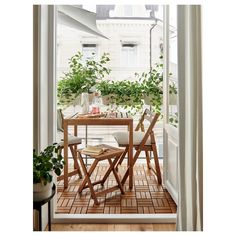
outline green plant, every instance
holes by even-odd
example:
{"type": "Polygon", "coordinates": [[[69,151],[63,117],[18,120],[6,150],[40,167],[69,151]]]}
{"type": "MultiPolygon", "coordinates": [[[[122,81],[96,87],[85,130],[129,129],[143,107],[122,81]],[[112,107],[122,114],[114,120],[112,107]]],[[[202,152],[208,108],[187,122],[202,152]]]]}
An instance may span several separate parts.
{"type": "Polygon", "coordinates": [[[79,95],[84,92],[89,92],[95,85],[97,81],[103,78],[110,73],[110,69],[105,66],[110,60],[109,58],[109,54],[105,53],[101,56],[100,60],[96,61],[91,59],[84,62],[82,60],[83,56],[81,52],[77,52],[69,61],[69,71],[62,76],[62,80],[58,81],[57,91],[58,105],[67,105],[65,106],[71,105],[75,98],[79,95]]]}
{"type": "Polygon", "coordinates": [[[160,64],[156,63],[154,68],[148,72],[144,72],[140,75],[136,73],[135,75],[138,79],[141,84],[143,97],[149,97],[150,99],[151,106],[153,107],[155,111],[159,112],[161,111],[161,107],[163,103],[163,64],[160,64]]]}
{"type": "Polygon", "coordinates": [[[34,149],[33,152],[33,183],[41,183],[45,185],[53,180],[52,179],[52,172],[53,172],[58,176],[60,176],[62,168],[65,163],[62,156],[59,152],[59,148],[61,148],[55,142],[54,144],[47,147],[46,147],[43,152],[42,150],[38,155],[34,149]],[[54,154],[56,154],[56,157],[54,157],[54,154]]]}
{"type": "Polygon", "coordinates": [[[178,113],[176,112],[172,114],[169,114],[169,123],[173,125],[173,126],[177,128],[178,126],[178,113]]]}
{"type": "Polygon", "coordinates": [[[142,96],[142,88],[139,83],[138,81],[130,81],[126,80],[120,81],[115,81],[103,80],[97,84],[96,88],[100,91],[102,96],[110,95],[110,102],[116,105],[117,106],[128,110],[128,112],[136,113],[137,111],[141,110],[143,105],[142,96]]]}
{"type": "MultiPolygon", "coordinates": [[[[143,97],[149,97],[150,103],[153,109],[157,112],[161,112],[161,107],[163,104],[163,64],[161,63],[156,63],[154,67],[149,71],[148,72],[144,72],[140,75],[136,73],[135,75],[140,83],[141,84],[143,97]]],[[[169,85],[169,94],[171,95],[175,95],[177,94],[177,90],[176,86],[174,82],[170,82],[169,85]]],[[[169,72],[169,76],[173,75],[169,72]]],[[[162,56],[160,56],[160,59],[162,59],[162,56]]]]}
{"type": "Polygon", "coordinates": [[[115,83],[114,81],[106,80],[100,80],[102,81],[98,81],[97,85],[96,83],[96,88],[99,92],[100,90],[101,95],[104,96],[112,94],[115,92],[115,88],[114,83],[115,83]]]}

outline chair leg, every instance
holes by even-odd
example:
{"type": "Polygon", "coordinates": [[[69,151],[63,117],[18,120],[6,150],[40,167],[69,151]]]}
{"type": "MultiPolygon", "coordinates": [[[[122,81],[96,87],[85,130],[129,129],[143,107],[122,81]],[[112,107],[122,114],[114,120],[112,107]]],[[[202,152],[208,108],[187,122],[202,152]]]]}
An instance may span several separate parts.
{"type": "Polygon", "coordinates": [[[145,149],[146,160],[148,169],[151,169],[150,160],[150,156],[148,151],[146,150],[145,149]]]}
{"type": "Polygon", "coordinates": [[[85,176],[79,188],[78,192],[81,193],[85,186],[88,181],[88,177],[89,179],[90,177],[98,163],[98,161],[96,160],[94,161],[89,170],[88,172],[87,169],[83,161],[83,159],[80,153],[78,153],[78,157],[83,170],[85,176]]]}
{"type": "Polygon", "coordinates": [[[155,166],[158,182],[161,186],[162,182],[160,167],[158,157],[156,146],[156,144],[152,144],[152,148],[154,157],[155,166]]]}
{"type": "Polygon", "coordinates": [[[118,186],[119,187],[122,194],[125,194],[124,190],[122,186],[118,175],[115,169],[114,170],[115,163],[116,165],[116,161],[115,159],[112,163],[111,159],[108,159],[109,163],[112,168],[112,171],[114,175],[117,182],[118,186]]]}
{"type": "Polygon", "coordinates": [[[104,176],[101,181],[101,185],[103,186],[106,180],[110,174],[112,170],[116,164],[119,159],[120,158],[118,158],[114,160],[112,164],[111,166],[111,164],[109,160],[110,159],[108,159],[110,166],[106,172],[104,176]]]}
{"type": "Polygon", "coordinates": [[[79,165],[77,160],[77,156],[75,151],[73,147],[71,145],[70,147],[70,151],[71,151],[74,162],[74,167],[78,172],[78,174],[81,180],[82,177],[82,173],[79,165]]]}
{"type": "Polygon", "coordinates": [[[94,201],[95,205],[99,205],[99,203],[96,196],[92,183],[88,175],[84,178],[87,178],[87,182],[91,192],[91,195],[94,201]]]}
{"type": "Polygon", "coordinates": [[[117,172],[118,170],[118,165],[121,165],[128,151],[129,147],[127,146],[125,149],[124,153],[122,154],[115,168],[116,170],[117,172]]]}
{"type": "MultiPolygon", "coordinates": [[[[74,154],[77,154],[76,153],[76,148],[77,150],[76,145],[73,146],[71,146],[74,152],[71,151],[73,159],[74,159],[74,154]]],[[[74,169],[78,169],[76,167],[75,161],[74,164],[74,169]]],[[[70,147],[70,149],[71,149],[71,148],[70,147]]],[[[76,156],[77,155],[75,155],[75,156],[76,156]]]]}
{"type": "Polygon", "coordinates": [[[78,192],[81,193],[84,188],[87,182],[89,189],[90,187],[91,195],[92,199],[93,197],[94,203],[95,205],[99,205],[99,203],[96,196],[93,186],[92,181],[91,183],[90,177],[93,172],[99,161],[97,160],[94,161],[89,170],[88,172],[87,169],[83,161],[83,159],[79,152],[78,154],[78,157],[83,170],[85,176],[83,181],[80,186],[78,192]]]}
{"type": "MultiPolygon", "coordinates": [[[[125,183],[129,175],[129,166],[128,168],[125,173],[125,174],[122,179],[121,182],[123,185],[125,183]]],[[[135,154],[135,155],[133,159],[133,166],[134,166],[138,158],[141,151],[142,150],[138,149],[135,154]]]]}

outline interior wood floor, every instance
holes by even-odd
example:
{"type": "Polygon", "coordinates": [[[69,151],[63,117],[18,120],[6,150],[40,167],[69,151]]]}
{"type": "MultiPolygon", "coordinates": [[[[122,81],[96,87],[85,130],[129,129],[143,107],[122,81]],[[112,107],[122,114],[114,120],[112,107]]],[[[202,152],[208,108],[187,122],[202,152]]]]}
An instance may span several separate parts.
{"type": "Polygon", "coordinates": [[[54,231],[176,231],[176,225],[174,224],[52,224],[51,226],[51,230],[54,231]]]}
{"type": "MultiPolygon", "coordinates": [[[[56,213],[69,214],[141,214],[176,213],[176,205],[167,190],[162,186],[158,185],[156,177],[152,171],[148,170],[146,164],[141,164],[137,163],[134,167],[134,187],[131,191],[128,186],[128,181],[124,184],[125,194],[122,196],[119,190],[107,194],[98,198],[100,205],[95,205],[88,188],[83,190],[82,194],[78,194],[78,190],[81,180],[77,175],[69,178],[69,186],[65,191],[63,187],[63,181],[59,181],[57,187],[58,195],[56,213]]],[[[101,179],[106,171],[108,166],[102,162],[95,170],[91,177],[92,181],[97,181],[101,179]]],[[[117,184],[113,174],[111,174],[105,183],[104,188],[113,186],[117,184]]],[[[126,169],[126,165],[124,163],[119,169],[119,173],[122,177],[126,169]]],[[[102,189],[101,185],[96,185],[94,188],[96,191],[102,189]]]]}

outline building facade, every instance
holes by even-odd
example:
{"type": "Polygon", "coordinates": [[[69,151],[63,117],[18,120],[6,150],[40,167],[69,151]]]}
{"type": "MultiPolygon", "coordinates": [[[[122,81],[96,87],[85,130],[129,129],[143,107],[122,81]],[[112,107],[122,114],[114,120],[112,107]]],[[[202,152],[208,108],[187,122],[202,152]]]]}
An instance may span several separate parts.
{"type": "Polygon", "coordinates": [[[85,58],[90,58],[94,52],[96,57],[98,58],[104,53],[109,53],[111,61],[110,60],[109,66],[111,73],[108,79],[117,80],[122,80],[126,79],[131,80],[135,79],[135,73],[141,73],[150,69],[150,66],[159,61],[159,57],[161,53],[163,33],[162,32],[162,21],[157,17],[161,17],[162,10],[160,6],[154,5],[96,5],[97,23],[97,27],[108,39],[96,36],[61,25],[58,25],[58,45],[57,49],[58,53],[57,61],[58,65],[58,80],[62,76],[63,72],[67,71],[68,67],[68,59],[72,57],[77,51],[81,51],[85,58]]]}

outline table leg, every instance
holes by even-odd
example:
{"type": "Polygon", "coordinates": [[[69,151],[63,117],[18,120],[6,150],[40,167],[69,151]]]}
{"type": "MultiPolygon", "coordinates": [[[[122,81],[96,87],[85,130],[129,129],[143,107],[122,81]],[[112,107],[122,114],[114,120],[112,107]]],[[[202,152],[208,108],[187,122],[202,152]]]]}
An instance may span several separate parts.
{"type": "MultiPolygon", "coordinates": [[[[74,125],[74,136],[77,137],[78,133],[78,129],[77,125],[74,125]]],[[[75,152],[77,152],[77,145],[75,145],[74,148],[75,152]]]]}
{"type": "Polygon", "coordinates": [[[65,120],[63,121],[64,135],[64,158],[65,162],[64,169],[64,188],[67,188],[68,186],[68,126],[65,120]]]}
{"type": "MultiPolygon", "coordinates": [[[[85,131],[85,147],[87,147],[88,141],[88,127],[86,124],[85,131]]],[[[86,161],[86,168],[88,164],[88,157],[89,156],[85,155],[86,161]]]]}
{"type": "Polygon", "coordinates": [[[132,189],[133,187],[133,122],[134,121],[130,122],[129,127],[129,149],[128,154],[129,166],[130,164],[129,169],[129,189],[132,189]]]}
{"type": "Polygon", "coordinates": [[[51,213],[50,200],[48,203],[48,231],[51,231],[51,213]]]}

